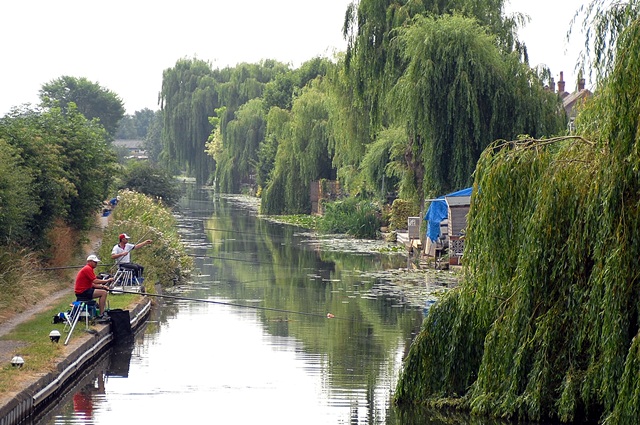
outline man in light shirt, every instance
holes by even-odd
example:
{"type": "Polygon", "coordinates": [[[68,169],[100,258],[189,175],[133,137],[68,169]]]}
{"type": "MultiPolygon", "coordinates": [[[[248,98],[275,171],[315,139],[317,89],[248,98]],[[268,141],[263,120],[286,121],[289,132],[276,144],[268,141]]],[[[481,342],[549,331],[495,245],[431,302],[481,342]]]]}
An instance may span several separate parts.
{"type": "Polygon", "coordinates": [[[125,233],[119,235],[119,243],[114,246],[110,257],[115,260],[117,265],[122,268],[132,270],[134,278],[141,278],[144,270],[144,267],[138,264],[131,262],[131,257],[130,252],[135,249],[143,247],[152,243],[152,240],[146,240],[137,244],[129,243],[130,237],[125,233]]]}

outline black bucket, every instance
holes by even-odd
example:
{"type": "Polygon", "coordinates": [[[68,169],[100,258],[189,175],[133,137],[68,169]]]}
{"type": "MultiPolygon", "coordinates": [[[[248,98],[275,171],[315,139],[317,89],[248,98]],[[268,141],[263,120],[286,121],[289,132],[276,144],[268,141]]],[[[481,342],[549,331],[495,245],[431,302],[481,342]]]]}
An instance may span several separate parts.
{"type": "Polygon", "coordinates": [[[129,342],[129,341],[133,340],[133,333],[131,327],[129,311],[120,309],[114,309],[108,311],[111,323],[111,330],[116,344],[129,342]]]}

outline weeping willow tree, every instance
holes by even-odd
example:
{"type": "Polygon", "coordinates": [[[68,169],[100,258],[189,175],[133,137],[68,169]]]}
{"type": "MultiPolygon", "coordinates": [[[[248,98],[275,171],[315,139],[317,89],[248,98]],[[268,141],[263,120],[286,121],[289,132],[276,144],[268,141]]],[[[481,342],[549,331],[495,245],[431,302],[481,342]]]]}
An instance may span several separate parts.
{"type": "Polygon", "coordinates": [[[448,404],[480,414],[523,419],[558,419],[564,422],[597,421],[609,424],[636,424],[640,422],[640,279],[637,263],[640,252],[640,36],[640,22],[636,20],[619,34],[614,66],[598,94],[577,119],[578,136],[543,140],[524,139],[512,142],[497,141],[483,152],[476,170],[465,252],[466,281],[432,308],[408,354],[396,392],[396,403],[448,404]]]}
{"type": "Polygon", "coordinates": [[[260,190],[268,185],[271,178],[272,170],[274,169],[276,156],[280,143],[288,137],[289,126],[288,124],[291,118],[290,111],[276,106],[272,106],[269,111],[266,118],[266,132],[264,140],[261,143],[258,151],[257,176],[257,183],[260,190]]]}
{"type": "Polygon", "coordinates": [[[329,122],[331,129],[332,136],[329,140],[329,148],[331,152],[333,165],[337,170],[337,176],[344,190],[354,196],[368,195],[377,191],[368,183],[375,184],[375,180],[370,182],[366,179],[374,175],[361,172],[360,166],[368,145],[372,143],[372,133],[368,116],[368,108],[357,94],[346,69],[342,65],[343,57],[337,66],[332,67],[328,76],[330,92],[328,98],[329,122]]]}
{"type": "Polygon", "coordinates": [[[386,200],[387,193],[391,192],[398,186],[405,174],[405,168],[403,164],[403,155],[406,142],[406,133],[405,129],[397,126],[382,131],[377,135],[375,141],[366,146],[366,151],[359,166],[360,173],[363,177],[363,181],[368,192],[373,193],[377,193],[380,199],[386,200]]]}
{"type": "MultiPolygon", "coordinates": [[[[504,16],[504,0],[424,0],[418,1],[363,0],[349,5],[342,30],[348,42],[344,63],[355,97],[364,105],[370,139],[360,138],[369,154],[381,158],[385,153],[372,151],[386,146],[382,143],[371,143],[388,129],[406,127],[405,149],[401,154],[404,159],[402,172],[395,161],[387,169],[395,175],[403,174],[398,187],[401,198],[412,201],[417,208],[425,198],[468,185],[480,153],[492,140],[524,134],[540,137],[556,134],[564,129],[563,114],[558,96],[544,91],[542,79],[527,66],[526,47],[517,40],[516,30],[526,20],[522,15],[504,16]]],[[[338,145],[337,153],[344,149],[343,145],[338,145]]]]}
{"type": "Polygon", "coordinates": [[[283,120],[282,124],[286,127],[277,131],[283,137],[278,144],[274,168],[271,174],[269,183],[263,192],[261,203],[261,212],[265,214],[308,214],[311,210],[309,188],[312,181],[322,179],[331,179],[335,177],[328,149],[330,130],[328,122],[327,94],[321,77],[305,87],[293,103],[290,120],[283,120]]]}
{"type": "Polygon", "coordinates": [[[161,162],[168,168],[173,170],[186,168],[187,174],[195,176],[197,183],[206,183],[214,168],[214,163],[211,157],[203,154],[206,142],[212,130],[212,126],[207,119],[219,105],[216,76],[209,63],[196,59],[181,59],[176,62],[175,66],[164,71],[160,97],[164,120],[163,133],[163,151],[161,155],[161,162]]]}
{"type": "Polygon", "coordinates": [[[258,152],[260,144],[264,139],[266,127],[266,115],[263,101],[255,97],[240,107],[235,114],[235,119],[229,122],[226,131],[226,137],[223,144],[225,147],[223,155],[218,160],[217,184],[222,192],[231,193],[239,193],[242,184],[252,184],[252,178],[255,174],[255,165],[258,159],[258,152]]]}
{"type": "Polygon", "coordinates": [[[445,15],[437,17],[417,17],[411,24],[398,31],[397,48],[407,62],[407,68],[393,89],[391,108],[408,127],[409,142],[405,154],[407,165],[412,174],[417,195],[429,194],[434,195],[470,185],[477,158],[490,141],[500,138],[512,138],[520,134],[528,134],[537,137],[553,135],[563,128],[559,99],[556,94],[544,90],[542,82],[530,68],[520,62],[517,54],[503,54],[497,46],[496,37],[478,24],[476,20],[456,15],[445,15]]]}
{"type": "Polygon", "coordinates": [[[351,76],[351,82],[355,91],[370,109],[370,117],[374,132],[381,125],[385,124],[385,116],[384,99],[387,92],[403,72],[406,63],[391,46],[395,28],[400,28],[417,15],[432,16],[456,13],[476,19],[480,24],[489,28],[497,36],[500,46],[507,51],[523,48],[517,39],[515,30],[522,21],[520,14],[507,18],[502,15],[504,0],[420,0],[416,1],[398,0],[360,0],[349,5],[346,11],[343,26],[343,35],[348,43],[344,63],[351,76]]]}
{"type": "Polygon", "coordinates": [[[219,117],[219,128],[213,129],[220,132],[221,151],[217,157],[216,170],[216,182],[219,189],[224,192],[231,193],[238,193],[243,183],[253,183],[255,178],[259,147],[265,136],[266,114],[266,107],[262,97],[266,86],[272,81],[282,75],[290,72],[288,66],[273,60],[267,60],[256,64],[241,63],[234,67],[221,70],[221,82],[217,87],[224,110],[219,117]]]}

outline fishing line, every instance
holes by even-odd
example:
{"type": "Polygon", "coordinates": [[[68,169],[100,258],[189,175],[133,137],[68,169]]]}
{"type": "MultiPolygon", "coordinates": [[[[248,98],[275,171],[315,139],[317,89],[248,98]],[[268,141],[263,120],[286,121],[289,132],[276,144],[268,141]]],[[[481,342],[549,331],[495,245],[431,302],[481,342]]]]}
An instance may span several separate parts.
{"type": "MultiPolygon", "coordinates": [[[[234,258],[214,256],[210,256],[193,254],[187,254],[191,257],[198,259],[210,259],[228,261],[233,261],[247,263],[258,266],[272,266],[281,270],[284,269],[291,269],[296,270],[300,268],[299,266],[295,265],[281,265],[276,263],[270,262],[264,262],[252,260],[243,259],[239,258],[234,258]]],[[[310,266],[304,267],[304,269],[312,269],[314,265],[308,265],[310,266]]]]}
{"type": "MultiPolygon", "coordinates": [[[[203,230],[215,231],[219,232],[228,233],[241,234],[245,234],[256,235],[256,231],[251,232],[247,231],[242,231],[227,229],[214,228],[204,227],[203,230]]],[[[280,239],[283,238],[279,236],[276,238],[280,239]]]]}
{"type": "Polygon", "coordinates": [[[274,263],[258,262],[254,260],[249,260],[238,258],[232,258],[213,256],[205,256],[194,254],[188,254],[191,256],[200,259],[206,259],[204,258],[213,259],[218,259],[222,260],[231,261],[245,262],[258,265],[272,264],[274,263]]]}
{"type": "Polygon", "coordinates": [[[222,305],[252,309],[294,314],[315,317],[320,317],[328,319],[332,319],[350,321],[354,321],[353,319],[349,319],[336,317],[331,313],[327,313],[327,315],[281,309],[257,306],[247,305],[243,304],[205,299],[159,294],[154,294],[143,292],[136,292],[112,289],[108,291],[118,293],[156,297],[185,301],[201,302],[206,303],[222,305]]]}

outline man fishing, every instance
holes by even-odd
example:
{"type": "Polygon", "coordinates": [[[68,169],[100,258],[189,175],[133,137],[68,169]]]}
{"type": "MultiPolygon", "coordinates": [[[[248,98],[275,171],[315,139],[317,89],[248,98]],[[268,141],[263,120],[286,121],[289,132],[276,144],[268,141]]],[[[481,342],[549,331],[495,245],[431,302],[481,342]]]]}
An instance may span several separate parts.
{"type": "Polygon", "coordinates": [[[152,243],[152,240],[146,240],[137,244],[129,243],[130,237],[125,233],[119,235],[119,243],[114,246],[110,257],[115,260],[117,265],[122,268],[132,270],[133,277],[138,278],[142,278],[144,267],[138,264],[131,262],[130,252],[134,249],[143,247],[152,243]]]}
{"type": "Polygon", "coordinates": [[[100,261],[97,256],[92,254],[87,257],[87,263],[77,274],[74,287],[74,291],[79,301],[90,301],[95,298],[99,298],[98,306],[101,315],[98,319],[108,319],[105,309],[108,292],[108,284],[113,282],[113,278],[103,279],[96,278],[94,270],[100,261]]]}

